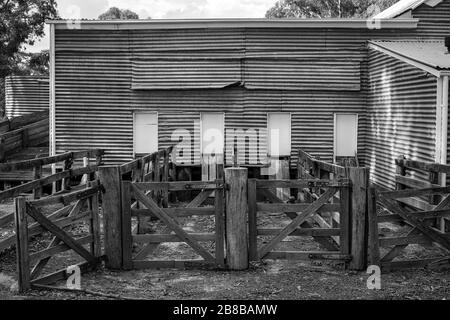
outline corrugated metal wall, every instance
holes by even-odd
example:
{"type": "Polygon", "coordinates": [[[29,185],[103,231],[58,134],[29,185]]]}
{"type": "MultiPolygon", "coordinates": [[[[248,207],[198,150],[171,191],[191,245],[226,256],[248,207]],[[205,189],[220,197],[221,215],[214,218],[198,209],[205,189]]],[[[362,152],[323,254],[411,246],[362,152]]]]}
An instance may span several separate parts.
{"type": "MultiPolygon", "coordinates": [[[[333,124],[335,112],[360,113],[359,152],[363,156],[365,135],[367,67],[366,39],[385,39],[393,37],[413,38],[412,30],[390,30],[376,31],[349,29],[203,29],[198,30],[132,30],[128,31],[56,30],[56,152],[99,146],[108,150],[107,163],[118,163],[131,159],[133,155],[133,110],[157,111],[159,116],[160,147],[170,145],[173,130],[179,129],[191,131],[194,150],[193,163],[200,164],[199,120],[201,112],[224,112],[227,131],[267,128],[267,112],[292,112],[292,147],[294,164],[298,148],[302,148],[323,160],[331,161],[333,154],[333,124]],[[179,89],[163,90],[133,90],[133,62],[159,59],[163,56],[166,61],[179,61],[185,59],[231,60],[238,59],[242,61],[240,78],[244,86],[213,89],[207,87],[212,83],[205,81],[202,89],[183,90],[182,85],[179,89]],[[322,69],[316,68],[310,72],[316,74],[314,86],[305,86],[304,77],[295,72],[289,72],[290,66],[281,68],[278,63],[285,64],[290,58],[304,66],[312,59],[323,62],[322,69]],[[275,76],[262,80],[261,75],[268,70],[275,76]],[[274,80],[278,70],[283,79],[274,80]],[[278,64],[269,64],[276,56],[278,64]],[[337,66],[329,62],[341,61],[337,66]],[[252,63],[252,61],[263,61],[268,63],[252,63]],[[334,79],[329,82],[331,73],[334,79]]],[[[140,84],[152,84],[154,89],[162,84],[136,73],[140,84]]],[[[185,74],[176,72],[171,74],[190,84],[194,73],[185,74]]],[[[223,84],[236,79],[227,72],[219,72],[214,76],[227,80],[223,84]]],[[[259,161],[257,148],[244,158],[259,161]]],[[[226,158],[230,161],[232,148],[228,145],[226,158]]],[[[261,147],[264,153],[265,140],[261,138],[261,147]]]]}
{"type": "Polygon", "coordinates": [[[421,38],[432,39],[437,39],[442,40],[446,36],[450,36],[450,0],[444,0],[442,2],[433,8],[425,4],[418,7],[412,14],[414,18],[418,18],[420,20],[418,26],[418,34],[421,38]]]}
{"type": "MultiPolygon", "coordinates": [[[[434,162],[435,158],[436,112],[437,79],[433,76],[410,65],[388,56],[375,50],[369,49],[369,89],[367,114],[368,124],[366,147],[368,164],[371,168],[372,179],[378,184],[391,188],[395,185],[394,175],[396,174],[395,159],[403,155],[409,159],[434,162]]],[[[423,176],[418,178],[428,178],[423,176]]]]}
{"type": "Polygon", "coordinates": [[[29,114],[35,112],[49,110],[49,101],[50,97],[49,88],[49,79],[47,78],[27,76],[10,76],[5,79],[6,99],[5,110],[6,116],[10,118],[29,114]]]}

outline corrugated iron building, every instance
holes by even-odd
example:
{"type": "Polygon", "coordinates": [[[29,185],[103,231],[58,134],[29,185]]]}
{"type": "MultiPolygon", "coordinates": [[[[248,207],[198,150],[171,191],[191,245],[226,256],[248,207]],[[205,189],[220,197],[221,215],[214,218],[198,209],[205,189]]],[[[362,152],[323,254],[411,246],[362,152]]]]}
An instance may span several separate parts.
{"type": "Polygon", "coordinates": [[[10,76],[5,78],[5,115],[10,118],[13,117],[21,116],[35,112],[49,110],[50,101],[49,78],[29,76],[10,76]]]}
{"type": "MultiPolygon", "coordinates": [[[[386,21],[381,30],[370,30],[365,21],[263,21],[259,20],[232,21],[166,22],[153,21],[136,23],[98,22],[83,22],[80,29],[68,29],[65,23],[53,23],[54,39],[55,75],[54,152],[90,147],[103,147],[109,150],[108,163],[119,163],[133,158],[133,113],[137,111],[158,111],[159,135],[159,146],[164,147],[173,143],[172,134],[175,129],[185,129],[191,133],[194,150],[192,165],[200,164],[200,117],[203,112],[223,112],[225,116],[225,130],[227,135],[236,129],[246,130],[250,128],[262,131],[260,149],[267,148],[263,133],[267,126],[267,114],[273,112],[291,113],[292,122],[292,156],[294,160],[299,147],[329,162],[333,159],[335,113],[359,114],[358,149],[363,156],[366,127],[367,71],[367,40],[395,37],[409,37],[416,25],[415,21],[386,21]]],[[[256,152],[250,149],[243,162],[262,164],[256,152]]],[[[232,148],[227,147],[226,158],[230,161],[232,148]]]]}
{"type": "Polygon", "coordinates": [[[426,37],[443,41],[441,29],[450,26],[447,19],[436,21],[438,16],[449,8],[449,0],[445,0],[431,9],[426,1],[414,8],[415,16],[368,21],[356,20],[248,20],[120,21],[83,21],[78,25],[63,21],[51,21],[52,39],[52,153],[99,146],[108,150],[107,163],[116,164],[132,159],[137,152],[135,133],[137,112],[157,112],[158,147],[162,148],[177,143],[183,134],[189,134],[189,139],[183,141],[192,146],[193,152],[187,156],[186,165],[200,165],[202,158],[202,114],[216,112],[224,114],[225,156],[227,164],[231,164],[233,145],[248,146],[239,156],[241,165],[259,166],[268,162],[262,155],[267,154],[270,143],[267,137],[269,113],[284,113],[290,116],[290,154],[293,164],[296,159],[296,151],[300,148],[326,161],[333,161],[336,155],[337,115],[357,115],[357,150],[362,164],[372,165],[372,170],[379,183],[390,186],[394,168],[393,157],[402,154],[420,160],[436,159],[436,133],[433,128],[436,124],[436,79],[396,57],[366,48],[369,40],[417,41],[426,37]]]}

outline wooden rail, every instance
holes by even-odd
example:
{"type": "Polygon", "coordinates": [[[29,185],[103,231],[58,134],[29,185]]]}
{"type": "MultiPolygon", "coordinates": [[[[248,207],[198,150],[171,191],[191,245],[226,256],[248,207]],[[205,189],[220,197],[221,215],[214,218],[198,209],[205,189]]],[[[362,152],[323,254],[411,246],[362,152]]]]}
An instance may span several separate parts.
{"type": "Polygon", "coordinates": [[[48,129],[49,131],[49,120],[48,111],[38,112],[30,115],[19,117],[4,121],[0,123],[0,162],[5,160],[8,155],[33,146],[41,146],[47,144],[49,140],[48,129]]]}
{"type": "Polygon", "coordinates": [[[20,292],[24,292],[36,285],[46,285],[67,278],[67,272],[63,270],[47,275],[41,275],[52,257],[65,251],[72,250],[85,259],[88,268],[95,268],[101,260],[102,256],[100,237],[100,230],[98,196],[98,185],[85,189],[83,196],[79,193],[71,198],[74,203],[67,203],[65,207],[48,216],[43,215],[36,202],[32,203],[21,197],[15,199],[15,214],[16,248],[18,264],[18,279],[20,292]],[[29,253],[29,245],[30,237],[38,232],[50,232],[54,238],[49,242],[47,248],[33,253],[29,253]],[[76,237],[70,234],[70,229],[76,225],[85,222],[90,226],[88,234],[76,237]],[[90,251],[84,248],[85,244],[90,244],[90,251]],[[35,222],[31,224],[27,223],[30,218],[35,222]]]}
{"type": "MultiPolygon", "coordinates": [[[[0,173],[10,170],[21,169],[28,169],[33,168],[37,179],[0,192],[0,201],[9,200],[27,193],[32,192],[35,200],[50,204],[56,196],[65,197],[64,193],[68,193],[72,188],[70,182],[75,178],[82,177],[80,185],[73,187],[74,189],[85,188],[88,183],[96,179],[95,175],[102,160],[103,150],[96,149],[77,152],[71,152],[56,156],[23,161],[15,163],[0,164],[0,173]],[[40,175],[43,166],[54,164],[60,162],[64,162],[64,170],[48,176],[44,177],[40,175]],[[82,167],[71,168],[76,159],[83,159],[96,158],[96,164],[82,167]],[[42,198],[43,194],[43,188],[47,186],[52,186],[58,184],[62,187],[58,190],[54,188],[48,188],[54,193],[50,197],[42,198]]],[[[14,221],[14,212],[0,217],[0,228],[4,228],[14,221]]],[[[11,247],[14,243],[14,239],[8,238],[0,241],[0,252],[11,247]]],[[[87,192],[81,189],[81,196],[87,192]]],[[[20,181],[20,177],[16,178],[20,181]]]]}
{"type": "Polygon", "coordinates": [[[0,134],[3,134],[9,131],[12,131],[28,125],[37,122],[50,118],[49,117],[48,111],[39,111],[41,112],[36,112],[32,114],[16,117],[2,121],[0,121],[0,134]]]}
{"type": "Polygon", "coordinates": [[[324,178],[326,179],[330,177],[330,174],[334,174],[335,178],[340,177],[348,177],[348,170],[344,167],[318,160],[309,154],[302,150],[298,150],[298,155],[297,165],[298,173],[298,179],[318,178],[319,179],[324,178]]]}

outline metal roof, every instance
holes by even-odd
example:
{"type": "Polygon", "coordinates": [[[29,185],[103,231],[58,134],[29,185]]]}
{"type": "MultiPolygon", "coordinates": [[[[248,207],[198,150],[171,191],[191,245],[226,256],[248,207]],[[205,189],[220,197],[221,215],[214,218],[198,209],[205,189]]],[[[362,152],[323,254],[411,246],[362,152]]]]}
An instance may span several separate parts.
{"type": "MultiPolygon", "coordinates": [[[[175,20],[169,19],[123,20],[108,20],[104,21],[98,20],[48,20],[47,23],[55,26],[56,29],[84,29],[107,30],[157,29],[188,29],[211,28],[343,28],[370,29],[374,28],[372,21],[365,19],[251,19],[233,18],[231,19],[189,19],[175,20]]],[[[382,21],[380,25],[376,25],[377,28],[411,29],[417,27],[419,19],[387,19],[382,21]]]]}
{"type": "Polygon", "coordinates": [[[378,14],[373,17],[375,19],[392,19],[397,17],[401,15],[410,10],[413,10],[423,4],[426,4],[433,7],[442,2],[444,0],[401,0],[395,4],[387,9],[378,14]]]}
{"type": "Polygon", "coordinates": [[[425,67],[434,69],[438,71],[444,70],[446,71],[450,70],[450,56],[444,42],[434,41],[370,41],[371,47],[375,49],[383,49],[384,52],[388,54],[394,55],[398,58],[408,60],[405,62],[412,62],[416,64],[419,64],[425,67]]]}

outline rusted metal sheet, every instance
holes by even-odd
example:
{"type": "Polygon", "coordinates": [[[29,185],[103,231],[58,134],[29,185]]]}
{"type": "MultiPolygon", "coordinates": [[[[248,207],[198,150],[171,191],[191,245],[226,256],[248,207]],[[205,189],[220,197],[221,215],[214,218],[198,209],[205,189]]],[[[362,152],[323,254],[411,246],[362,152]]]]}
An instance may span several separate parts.
{"type": "MultiPolygon", "coordinates": [[[[372,179],[377,183],[386,187],[393,188],[395,184],[394,177],[396,173],[395,159],[403,155],[410,159],[429,162],[434,162],[435,157],[436,105],[437,85],[436,78],[416,68],[380,52],[373,50],[369,50],[369,67],[370,83],[367,114],[366,159],[367,163],[372,169],[372,179]]],[[[416,178],[429,179],[424,175],[417,175],[416,178]]]]}
{"type": "Polygon", "coordinates": [[[8,76],[5,81],[6,97],[6,103],[5,108],[6,116],[10,118],[30,114],[35,112],[49,110],[49,82],[48,78],[27,76],[8,76]]]}

